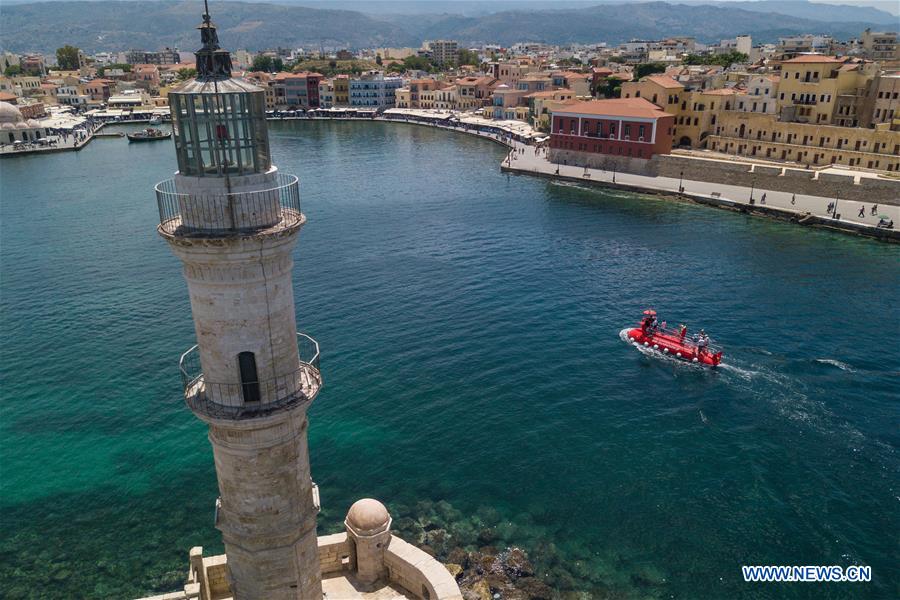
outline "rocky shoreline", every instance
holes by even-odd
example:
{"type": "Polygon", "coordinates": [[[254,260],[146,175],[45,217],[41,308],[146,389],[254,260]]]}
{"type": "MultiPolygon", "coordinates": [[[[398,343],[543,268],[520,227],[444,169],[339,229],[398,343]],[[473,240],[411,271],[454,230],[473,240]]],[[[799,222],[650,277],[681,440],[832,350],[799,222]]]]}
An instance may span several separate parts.
{"type": "Polygon", "coordinates": [[[396,515],[391,528],[395,534],[419,547],[445,564],[459,584],[465,600],[586,600],[598,598],[653,598],[665,596],[665,575],[652,567],[625,564],[625,557],[614,554],[602,557],[589,548],[567,549],[563,551],[549,540],[552,532],[537,524],[527,515],[518,515],[515,524],[493,507],[481,507],[472,514],[465,514],[447,502],[424,500],[410,506],[395,504],[389,507],[391,514],[396,515]]]}

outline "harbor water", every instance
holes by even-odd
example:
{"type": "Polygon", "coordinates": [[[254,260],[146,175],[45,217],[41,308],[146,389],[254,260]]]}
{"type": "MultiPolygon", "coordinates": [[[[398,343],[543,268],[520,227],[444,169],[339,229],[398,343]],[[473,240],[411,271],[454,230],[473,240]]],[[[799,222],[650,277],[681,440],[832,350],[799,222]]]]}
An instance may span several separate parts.
{"type": "MultiPolygon", "coordinates": [[[[322,499],[321,533],[337,532],[352,501],[368,496],[384,500],[400,530],[431,514],[461,547],[518,545],[527,551],[541,578],[561,593],[580,589],[590,598],[888,598],[900,590],[900,418],[900,250],[896,246],[673,201],[500,174],[501,146],[462,134],[405,124],[284,121],[270,126],[274,161],[283,172],[298,174],[307,222],[295,252],[294,282],[299,327],[320,341],[325,388],[310,410],[310,460],[322,499]],[[670,324],[706,329],[725,349],[725,366],[714,371],[642,353],[619,337],[650,305],[670,324]],[[812,584],[747,584],[741,577],[741,565],[871,565],[872,583],[812,584]]],[[[217,485],[204,425],[186,408],[179,389],[178,355],[195,343],[189,301],[179,263],[155,232],[158,216],[152,186],[176,170],[172,140],[141,144],[98,138],[81,151],[0,161],[0,308],[2,312],[0,438],[3,534],[0,538],[0,595],[9,598],[129,598],[182,586],[190,546],[223,551],[212,517],[217,485]]]]}

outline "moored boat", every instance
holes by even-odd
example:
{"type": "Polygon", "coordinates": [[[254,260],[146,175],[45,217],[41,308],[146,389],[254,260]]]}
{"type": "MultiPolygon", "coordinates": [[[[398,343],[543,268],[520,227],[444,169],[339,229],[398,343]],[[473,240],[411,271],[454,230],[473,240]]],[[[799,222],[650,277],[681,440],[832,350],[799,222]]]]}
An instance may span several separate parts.
{"type": "Polygon", "coordinates": [[[687,327],[683,325],[676,330],[665,327],[665,322],[661,325],[657,323],[656,310],[648,309],[643,312],[643,317],[638,327],[628,330],[627,337],[635,346],[643,346],[684,361],[715,367],[721,363],[723,352],[713,344],[702,328],[697,335],[687,338],[687,327]]]}
{"type": "Polygon", "coordinates": [[[160,140],[171,138],[171,132],[152,128],[147,128],[142,131],[133,133],[128,133],[126,134],[129,140],[135,142],[160,140]]]}

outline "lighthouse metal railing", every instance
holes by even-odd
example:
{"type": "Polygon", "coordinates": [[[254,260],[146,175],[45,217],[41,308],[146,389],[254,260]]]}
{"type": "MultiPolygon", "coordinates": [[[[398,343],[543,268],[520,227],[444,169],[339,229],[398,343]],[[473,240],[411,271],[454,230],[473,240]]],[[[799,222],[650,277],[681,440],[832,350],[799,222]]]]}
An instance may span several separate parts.
{"type": "Polygon", "coordinates": [[[164,180],[155,186],[160,220],[160,230],[166,234],[192,236],[217,236],[238,234],[280,226],[287,227],[299,224],[302,220],[298,177],[278,172],[274,186],[258,190],[205,194],[189,193],[179,190],[175,179],[164,180]]]}
{"type": "Polygon", "coordinates": [[[318,342],[306,334],[297,332],[297,340],[300,362],[297,369],[289,373],[257,381],[212,382],[206,380],[201,368],[199,347],[195,345],[182,355],[179,364],[186,403],[194,410],[215,418],[236,419],[252,418],[265,415],[286,407],[310,401],[316,394],[323,383],[319,368],[320,353],[318,342]]]}

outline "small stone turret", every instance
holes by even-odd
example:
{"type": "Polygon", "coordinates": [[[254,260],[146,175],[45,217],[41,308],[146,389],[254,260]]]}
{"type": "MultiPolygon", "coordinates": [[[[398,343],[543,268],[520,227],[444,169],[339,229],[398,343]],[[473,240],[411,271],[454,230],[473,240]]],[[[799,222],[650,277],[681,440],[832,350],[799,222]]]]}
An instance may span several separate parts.
{"type": "Polygon", "coordinates": [[[379,501],[369,498],[365,498],[357,501],[353,504],[348,512],[345,522],[348,537],[355,549],[357,572],[357,580],[364,585],[372,585],[386,574],[385,561],[385,551],[391,540],[391,534],[390,527],[392,520],[385,506],[379,501]]]}

